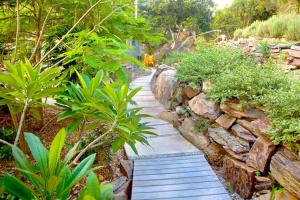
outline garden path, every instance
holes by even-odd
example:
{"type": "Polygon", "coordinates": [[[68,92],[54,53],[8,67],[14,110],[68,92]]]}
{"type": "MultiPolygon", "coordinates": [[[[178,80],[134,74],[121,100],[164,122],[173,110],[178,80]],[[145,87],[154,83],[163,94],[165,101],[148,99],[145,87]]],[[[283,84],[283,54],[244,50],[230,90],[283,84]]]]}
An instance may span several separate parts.
{"type": "Polygon", "coordinates": [[[150,88],[150,84],[153,74],[141,77],[134,80],[131,84],[132,88],[141,87],[142,89],[134,98],[135,106],[142,107],[142,112],[154,116],[154,118],[144,118],[143,121],[151,123],[150,124],[158,135],[148,137],[148,141],[151,146],[146,146],[139,143],[136,145],[139,155],[135,154],[127,144],[124,148],[129,159],[134,161],[133,183],[132,192],[132,200],[178,199],[199,200],[227,200],[231,199],[201,152],[195,147],[181,136],[179,132],[168,122],[161,120],[156,117],[160,112],[165,110],[163,106],[156,100],[150,88]]]}

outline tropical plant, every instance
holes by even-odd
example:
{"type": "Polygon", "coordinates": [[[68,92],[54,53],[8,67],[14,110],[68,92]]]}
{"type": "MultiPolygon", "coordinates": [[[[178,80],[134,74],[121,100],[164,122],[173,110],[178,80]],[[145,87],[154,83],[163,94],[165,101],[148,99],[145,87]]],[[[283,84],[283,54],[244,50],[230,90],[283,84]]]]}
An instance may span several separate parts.
{"type": "Polygon", "coordinates": [[[110,184],[100,184],[98,180],[96,175],[92,172],[91,172],[88,177],[87,179],[86,186],[81,192],[79,196],[78,200],[84,200],[88,199],[93,200],[112,200],[114,199],[113,190],[113,186],[110,184]]]}
{"type": "Polygon", "coordinates": [[[76,184],[92,171],[92,165],[95,159],[95,154],[89,156],[80,162],[73,171],[70,162],[76,153],[77,144],[68,152],[63,160],[61,160],[61,153],[65,143],[66,133],[65,129],[61,129],[55,137],[48,151],[41,142],[39,138],[31,133],[25,133],[25,137],[33,157],[37,165],[32,164],[27,158],[25,154],[16,146],[12,146],[13,155],[19,170],[26,179],[26,183],[10,174],[6,174],[3,179],[3,184],[6,192],[21,199],[26,199],[30,200],[35,199],[68,199],[72,188],[76,184]],[[27,185],[27,181],[31,184],[33,186],[31,187],[27,185]]]}
{"type": "Polygon", "coordinates": [[[36,107],[45,106],[49,106],[41,101],[42,98],[53,97],[61,91],[60,84],[64,78],[61,74],[61,68],[53,68],[42,71],[40,66],[35,68],[34,68],[27,59],[25,62],[21,61],[15,65],[8,63],[4,64],[8,72],[0,72],[0,81],[3,85],[3,87],[0,87],[0,97],[2,98],[0,101],[0,105],[8,105],[10,109],[11,114],[14,115],[17,113],[22,112],[17,128],[16,126],[17,133],[14,144],[17,145],[22,130],[26,112],[30,112],[35,118],[40,119],[42,115],[36,109],[36,107]]]}
{"type": "Polygon", "coordinates": [[[148,130],[152,129],[145,123],[140,123],[141,117],[146,116],[139,113],[140,109],[136,108],[128,109],[128,103],[132,101],[133,96],[140,90],[139,88],[129,91],[129,87],[128,84],[121,84],[118,82],[109,83],[102,80],[103,72],[98,72],[94,78],[91,78],[87,75],[82,75],[77,72],[80,85],[76,85],[72,83],[65,85],[66,91],[57,98],[57,104],[63,108],[63,110],[59,116],[60,120],[68,118],[74,119],[68,128],[68,133],[71,133],[79,127],[80,127],[80,135],[83,135],[86,131],[100,128],[102,134],[99,135],[79,153],[75,160],[77,161],[86,151],[100,145],[105,141],[111,141],[113,152],[115,152],[121,148],[122,148],[125,143],[129,144],[136,153],[135,144],[138,141],[144,144],[148,144],[144,134],[154,134],[148,130]]]}

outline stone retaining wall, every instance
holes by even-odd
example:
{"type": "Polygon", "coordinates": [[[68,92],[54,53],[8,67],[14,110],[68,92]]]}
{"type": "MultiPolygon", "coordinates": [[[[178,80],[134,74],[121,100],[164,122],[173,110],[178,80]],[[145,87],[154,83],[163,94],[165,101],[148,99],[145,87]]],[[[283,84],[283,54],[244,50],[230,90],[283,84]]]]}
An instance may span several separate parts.
{"type": "Polygon", "coordinates": [[[283,188],[274,193],[277,200],[290,199],[296,199],[300,198],[300,160],[299,156],[292,152],[288,151],[285,147],[273,145],[271,140],[267,133],[270,128],[270,123],[262,109],[254,108],[243,108],[237,100],[225,102],[220,105],[210,100],[204,93],[209,87],[210,83],[203,83],[203,89],[194,89],[184,84],[179,83],[175,78],[176,71],[172,68],[163,64],[158,69],[153,78],[151,87],[157,99],[170,111],[161,115],[166,120],[170,117],[170,121],[179,129],[183,136],[204,152],[208,160],[212,166],[217,167],[223,171],[223,176],[230,186],[245,199],[249,199],[255,197],[261,200],[270,199],[272,187],[275,183],[279,183],[283,188]],[[207,128],[205,124],[209,124],[207,128]]]}

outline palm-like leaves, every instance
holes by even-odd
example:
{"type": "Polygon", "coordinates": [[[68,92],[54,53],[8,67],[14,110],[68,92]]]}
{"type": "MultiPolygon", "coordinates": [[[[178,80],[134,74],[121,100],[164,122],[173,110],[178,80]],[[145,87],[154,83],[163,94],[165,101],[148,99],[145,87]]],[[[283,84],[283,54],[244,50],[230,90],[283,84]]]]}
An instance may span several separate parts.
{"type": "Polygon", "coordinates": [[[38,137],[30,133],[26,133],[25,137],[33,157],[37,164],[36,166],[32,165],[23,152],[18,147],[13,147],[13,154],[19,169],[27,180],[33,185],[33,189],[30,188],[20,180],[8,174],[4,177],[3,182],[6,191],[11,194],[22,199],[26,199],[30,200],[35,199],[68,199],[71,188],[91,171],[91,167],[95,159],[95,154],[91,155],[86,158],[72,171],[69,162],[75,154],[77,145],[67,154],[64,160],[60,160],[62,148],[63,148],[65,142],[66,132],[63,128],[55,137],[51,145],[49,152],[43,145],[38,137]]]}
{"type": "Polygon", "coordinates": [[[75,130],[83,121],[89,121],[85,127],[85,130],[101,127],[104,132],[110,132],[110,137],[106,137],[113,141],[108,141],[113,143],[113,150],[115,153],[118,149],[122,148],[125,143],[128,143],[137,154],[135,147],[135,142],[138,141],[144,144],[148,144],[144,135],[147,134],[153,134],[147,124],[140,123],[141,115],[139,113],[140,109],[129,109],[127,106],[139,89],[137,89],[130,91],[128,84],[122,84],[118,82],[112,83],[107,83],[102,80],[102,72],[98,72],[94,78],[89,78],[89,76],[77,73],[80,84],[78,85],[71,84],[66,86],[66,92],[59,96],[57,100],[58,104],[63,108],[63,112],[60,115],[59,119],[72,118],[73,122],[69,125],[69,130],[75,130]]]}
{"type": "MultiPolygon", "coordinates": [[[[61,89],[58,87],[64,77],[61,74],[61,68],[53,68],[41,71],[40,67],[33,68],[33,67],[27,59],[25,62],[19,62],[18,64],[14,65],[7,63],[5,65],[7,72],[0,72],[0,82],[5,86],[0,88],[0,97],[2,98],[0,101],[0,105],[10,105],[13,109],[13,113],[19,112],[23,109],[25,104],[27,104],[29,109],[35,106],[46,105],[42,104],[40,100],[47,97],[52,97],[59,93],[61,89]]],[[[33,115],[37,116],[32,109],[33,115]]]]}

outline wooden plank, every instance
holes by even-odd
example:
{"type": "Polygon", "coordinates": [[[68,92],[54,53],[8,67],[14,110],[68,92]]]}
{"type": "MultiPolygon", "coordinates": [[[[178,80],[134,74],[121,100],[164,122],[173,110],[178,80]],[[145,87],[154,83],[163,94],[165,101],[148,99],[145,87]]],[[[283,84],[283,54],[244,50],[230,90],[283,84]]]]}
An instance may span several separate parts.
{"type": "Polygon", "coordinates": [[[219,195],[223,194],[227,194],[227,193],[223,187],[218,187],[214,188],[196,189],[195,190],[191,189],[192,190],[187,190],[181,191],[183,190],[174,191],[158,192],[152,193],[154,192],[134,193],[132,195],[132,199],[137,200],[137,199],[141,200],[145,200],[164,199],[162,198],[167,199],[182,197],[186,197],[188,200],[188,197],[199,196],[206,196],[219,194],[219,195]]]}
{"type": "Polygon", "coordinates": [[[141,166],[150,165],[148,164],[154,165],[154,163],[161,165],[173,165],[183,163],[192,163],[204,161],[202,162],[208,162],[205,159],[195,158],[191,159],[189,159],[177,160],[173,159],[175,160],[153,160],[152,164],[151,161],[147,160],[136,160],[135,162],[135,166],[141,166]]]}
{"type": "Polygon", "coordinates": [[[184,178],[172,179],[154,180],[137,180],[133,181],[133,188],[139,186],[145,187],[146,190],[147,186],[155,186],[172,185],[188,183],[193,183],[206,182],[215,181],[219,181],[216,175],[207,175],[205,176],[196,177],[190,178],[191,177],[184,178]]]}
{"type": "Polygon", "coordinates": [[[207,164],[206,162],[195,162],[193,163],[184,163],[173,165],[149,165],[139,166],[135,166],[134,171],[144,170],[148,170],[165,169],[170,169],[187,168],[200,167],[204,165],[208,165],[207,164]]]}
{"type": "Polygon", "coordinates": [[[164,174],[148,175],[144,175],[138,176],[134,175],[133,180],[133,181],[138,180],[157,180],[170,179],[177,178],[198,177],[210,175],[215,175],[213,174],[215,173],[210,170],[203,170],[205,171],[190,172],[176,173],[168,174],[164,174]]]}
{"type": "Polygon", "coordinates": [[[202,182],[192,183],[174,184],[168,185],[152,186],[148,186],[146,191],[145,192],[145,187],[141,186],[136,186],[133,188],[133,192],[135,193],[152,192],[156,192],[175,191],[182,190],[197,189],[212,188],[221,187],[222,189],[223,185],[220,182],[216,181],[213,181],[209,182],[202,182]]]}
{"type": "Polygon", "coordinates": [[[196,196],[192,197],[192,196],[180,198],[171,198],[171,200],[231,200],[231,199],[228,194],[217,194],[217,195],[201,196],[196,196]]]}
{"type": "Polygon", "coordinates": [[[198,155],[194,155],[178,156],[174,156],[170,155],[169,157],[156,158],[148,159],[138,160],[134,161],[137,163],[148,162],[154,163],[158,161],[158,162],[165,161],[173,161],[173,163],[171,164],[179,163],[177,164],[181,163],[176,161],[183,160],[191,160],[196,159],[202,161],[206,161],[205,157],[203,156],[205,155],[200,155],[196,154],[198,155]]]}

